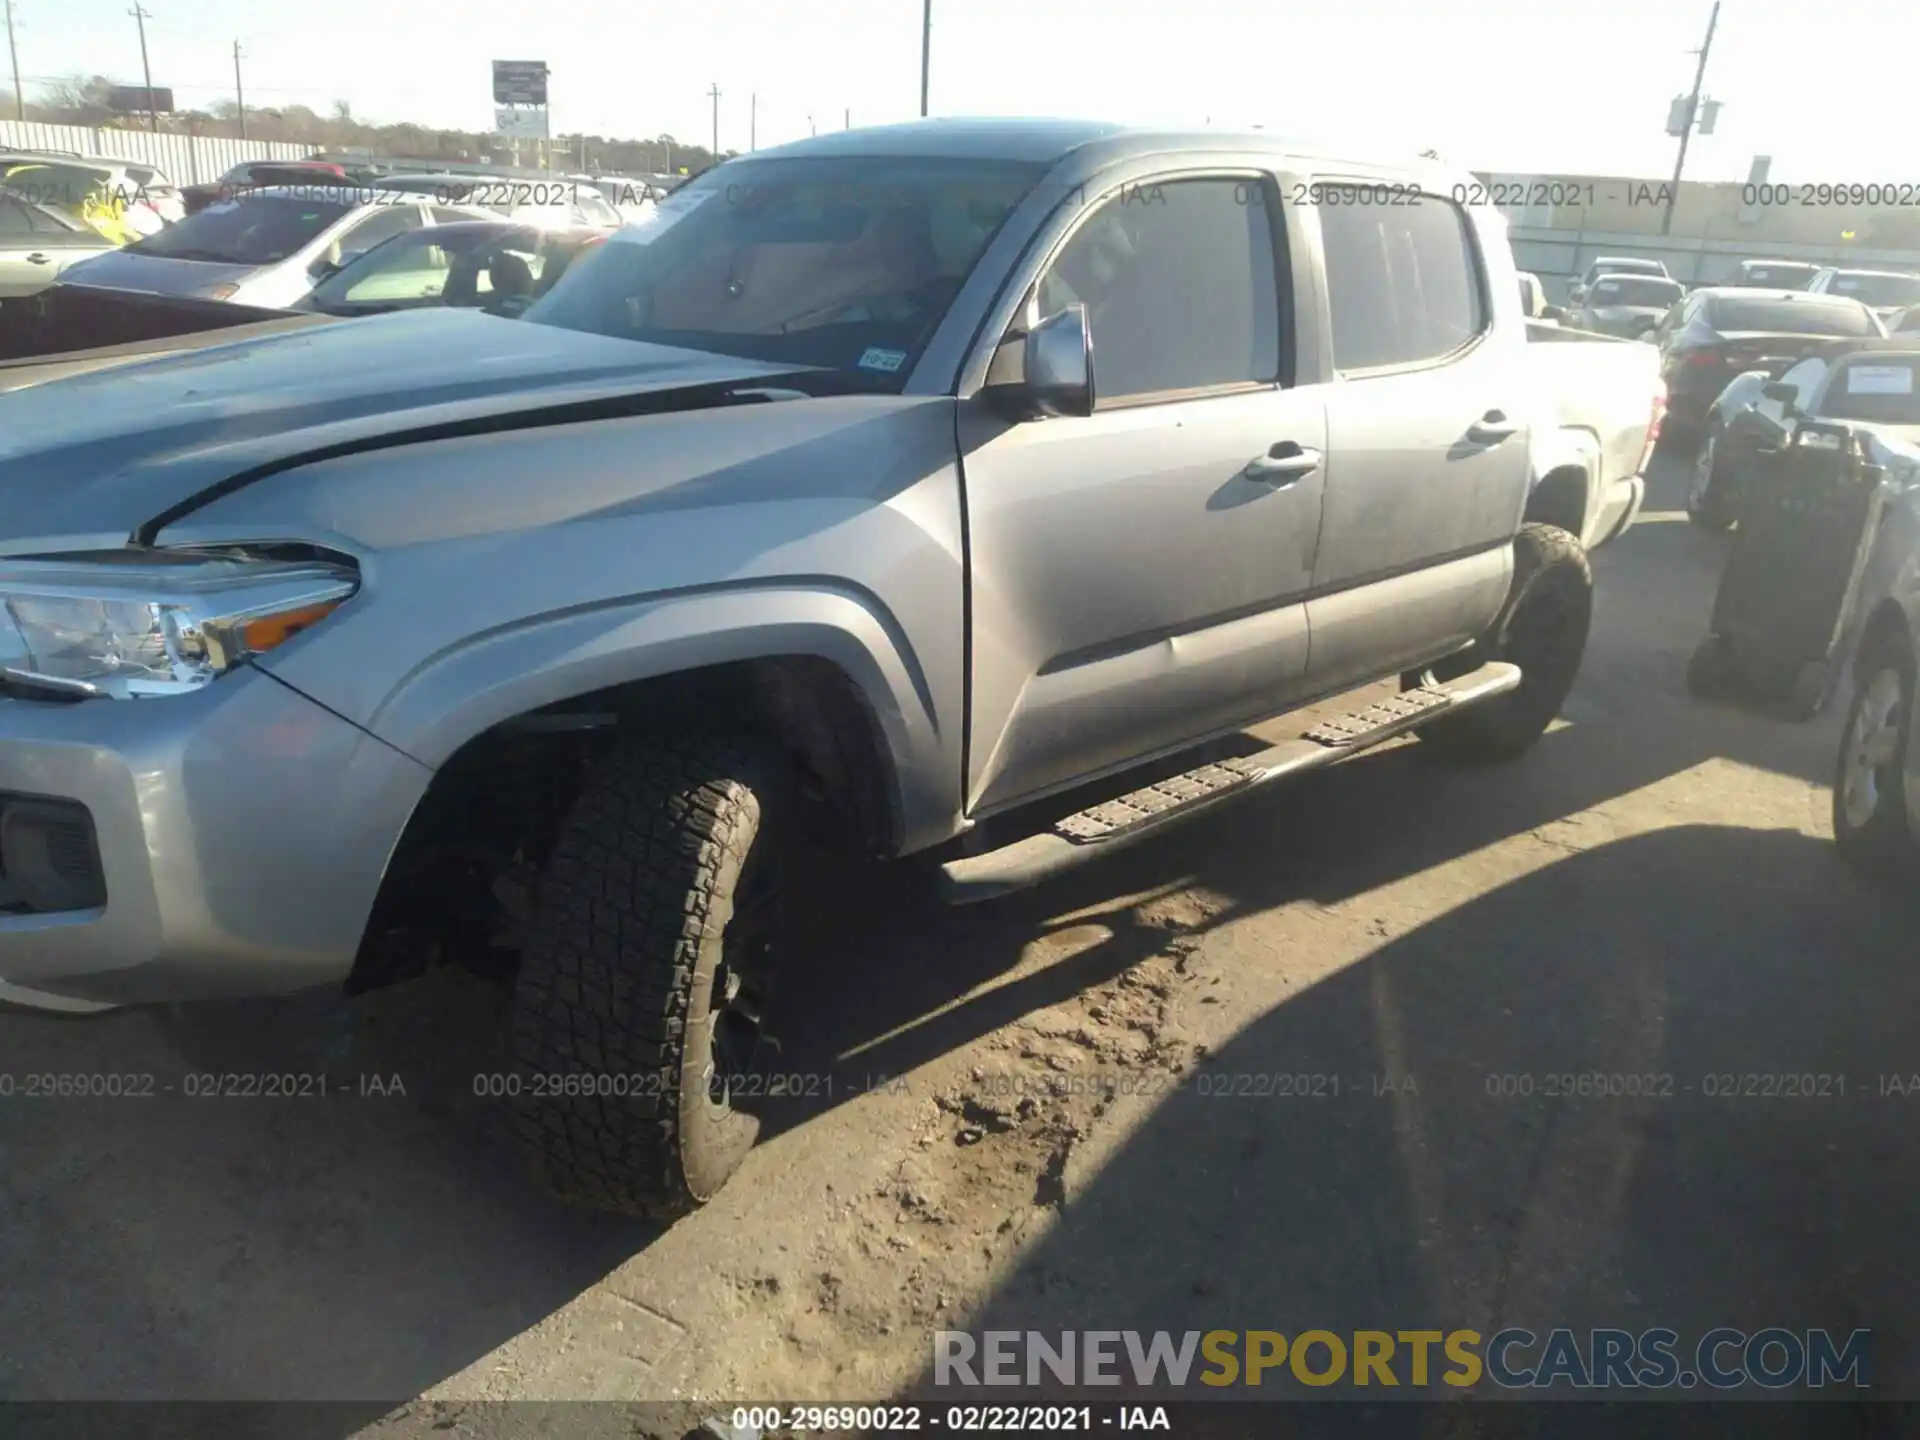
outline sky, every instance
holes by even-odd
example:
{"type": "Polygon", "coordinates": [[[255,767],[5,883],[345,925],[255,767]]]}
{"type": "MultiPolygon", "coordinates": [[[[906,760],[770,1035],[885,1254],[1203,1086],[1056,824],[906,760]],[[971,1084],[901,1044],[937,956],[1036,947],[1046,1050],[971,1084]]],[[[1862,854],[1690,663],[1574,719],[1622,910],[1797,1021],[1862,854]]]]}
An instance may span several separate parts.
{"type": "MultiPolygon", "coordinates": [[[[1432,147],[1463,169],[1667,177],[1677,143],[1663,133],[1670,100],[1690,88],[1711,5],[1697,0],[1452,0],[1318,0],[933,0],[931,113],[1089,116],[1136,124],[1210,124],[1416,150],[1432,147]]],[[[606,0],[329,0],[321,5],[260,4],[260,0],[145,0],[153,84],[173,87],[181,103],[206,106],[233,96],[233,40],[239,39],[248,105],[350,103],[357,118],[475,129],[491,126],[490,61],[542,59],[551,67],[551,129],[631,138],[666,133],[709,145],[716,84],[722,149],[762,148],[818,130],[912,119],[919,111],[921,0],[842,0],[831,6],[764,0],[618,5],[606,0]]],[[[1894,0],[1724,0],[1704,90],[1724,105],[1715,134],[1691,142],[1688,179],[1743,180],[1755,154],[1771,155],[1773,180],[1920,185],[1920,157],[1904,65],[1920,40],[1920,4],[1894,0]],[[1875,82],[1883,64],[1901,78],[1875,82]]],[[[140,84],[140,46],[128,0],[13,0],[20,71],[30,97],[36,80],[94,72],[140,84]]]]}

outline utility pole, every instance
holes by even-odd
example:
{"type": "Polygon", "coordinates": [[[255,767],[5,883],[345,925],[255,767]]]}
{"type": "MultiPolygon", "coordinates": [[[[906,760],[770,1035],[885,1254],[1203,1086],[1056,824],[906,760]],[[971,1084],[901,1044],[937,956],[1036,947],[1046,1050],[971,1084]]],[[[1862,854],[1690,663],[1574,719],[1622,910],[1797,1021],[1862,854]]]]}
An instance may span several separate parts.
{"type": "Polygon", "coordinates": [[[5,0],[8,39],[12,73],[12,86],[14,95],[17,120],[24,121],[24,103],[16,48],[12,0],[5,0]]]}
{"type": "Polygon", "coordinates": [[[247,137],[247,125],[240,66],[241,54],[240,42],[236,39],[233,43],[234,68],[239,125],[239,138],[244,142],[247,137]]]}
{"type": "Polygon", "coordinates": [[[147,14],[142,6],[137,2],[128,13],[134,17],[138,23],[143,67],[143,76],[148,104],[150,132],[157,134],[157,114],[155,109],[147,47],[144,31],[144,20],[147,14]]]}
{"type": "Polygon", "coordinates": [[[1698,53],[1699,57],[1694,84],[1688,100],[1673,177],[1663,217],[1661,235],[1669,235],[1690,139],[1699,108],[1705,71],[1720,8],[1720,0],[1715,0],[1711,13],[1705,39],[1698,53]]]}
{"type": "Polygon", "coordinates": [[[851,130],[853,127],[853,110],[850,105],[847,110],[847,123],[839,127],[843,130],[851,130]]]}
{"type": "Polygon", "coordinates": [[[713,162],[717,164],[720,158],[718,135],[719,119],[719,101],[721,92],[716,82],[711,85],[709,94],[712,100],[712,144],[711,151],[713,162]]]}
{"type": "Polygon", "coordinates": [[[817,128],[815,124],[815,117],[809,113],[808,118],[810,136],[817,136],[817,128]]]}
{"type": "Polygon", "coordinates": [[[920,107],[920,117],[927,118],[929,111],[929,91],[932,0],[923,0],[923,30],[920,107]]]}
{"type": "Polygon", "coordinates": [[[757,92],[750,92],[750,153],[757,150],[757,92]]]}

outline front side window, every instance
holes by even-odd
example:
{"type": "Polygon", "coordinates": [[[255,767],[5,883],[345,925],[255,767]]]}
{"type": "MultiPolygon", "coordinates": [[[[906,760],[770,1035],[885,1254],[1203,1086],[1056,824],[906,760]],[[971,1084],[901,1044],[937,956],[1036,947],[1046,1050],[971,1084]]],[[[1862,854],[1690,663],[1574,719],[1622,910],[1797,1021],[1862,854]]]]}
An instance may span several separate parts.
{"type": "Polygon", "coordinates": [[[342,263],[364,254],[384,241],[419,228],[424,223],[417,207],[410,205],[388,205],[369,215],[340,236],[336,243],[342,263]]]}
{"type": "Polygon", "coordinates": [[[826,367],[859,377],[864,388],[897,391],[1003,220],[1040,180],[1044,167],[1027,163],[914,157],[738,159],[714,167],[608,240],[590,265],[575,266],[525,314],[528,322],[784,364],[826,367]]]}
{"type": "Polygon", "coordinates": [[[1281,349],[1274,234],[1264,188],[1258,181],[1225,178],[1170,181],[1128,186],[1106,200],[1075,230],[1039,282],[1036,299],[1041,319],[1076,303],[1086,307],[1094,358],[1095,394],[1099,403],[1246,384],[1272,384],[1279,378],[1281,349]]]}
{"type": "Polygon", "coordinates": [[[482,237],[470,234],[451,239],[442,231],[423,229],[404,234],[368,251],[357,262],[315,288],[314,303],[324,306],[336,304],[362,305],[403,303],[436,297],[443,293],[454,256],[479,244],[482,237]]]}
{"type": "Polygon", "coordinates": [[[1448,201],[1426,196],[1420,205],[1394,208],[1351,205],[1318,205],[1331,313],[1335,367],[1343,371],[1432,362],[1459,350],[1485,329],[1487,320],[1476,257],[1463,211],[1448,201]]]}

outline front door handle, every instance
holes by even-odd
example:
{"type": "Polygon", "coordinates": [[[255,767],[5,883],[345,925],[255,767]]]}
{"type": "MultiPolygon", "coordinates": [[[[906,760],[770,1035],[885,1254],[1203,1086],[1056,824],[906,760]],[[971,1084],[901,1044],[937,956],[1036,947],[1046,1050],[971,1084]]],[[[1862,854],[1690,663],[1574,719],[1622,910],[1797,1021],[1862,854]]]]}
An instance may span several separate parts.
{"type": "Polygon", "coordinates": [[[44,253],[34,252],[25,256],[27,263],[42,265],[51,263],[51,257],[44,253]]]}
{"type": "Polygon", "coordinates": [[[1267,453],[1250,461],[1243,472],[1247,478],[1256,482],[1277,486],[1290,484],[1319,468],[1323,459],[1322,452],[1284,440],[1273,445],[1267,453]]]}
{"type": "Polygon", "coordinates": [[[1477,443],[1495,443],[1510,437],[1518,432],[1519,427],[1516,423],[1509,421],[1502,411],[1492,409],[1467,430],[1467,439],[1477,443]]]}

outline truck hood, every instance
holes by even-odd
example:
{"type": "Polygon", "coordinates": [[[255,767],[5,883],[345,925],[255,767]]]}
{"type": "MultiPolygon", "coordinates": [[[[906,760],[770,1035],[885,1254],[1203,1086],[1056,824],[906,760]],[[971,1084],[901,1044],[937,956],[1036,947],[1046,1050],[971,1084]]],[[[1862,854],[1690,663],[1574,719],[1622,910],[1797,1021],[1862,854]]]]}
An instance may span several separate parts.
{"type": "Polygon", "coordinates": [[[250,474],[284,468],[318,452],[404,442],[406,435],[443,426],[539,424],[543,413],[579,406],[619,406],[666,392],[794,375],[794,368],[604,337],[468,311],[426,310],[320,325],[60,379],[0,395],[0,551],[22,552],[24,542],[133,533],[163,514],[184,513],[202,493],[250,474]]]}

